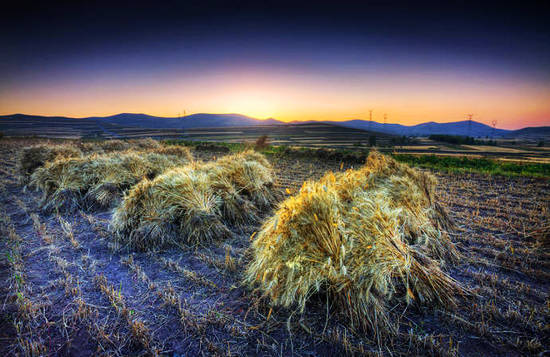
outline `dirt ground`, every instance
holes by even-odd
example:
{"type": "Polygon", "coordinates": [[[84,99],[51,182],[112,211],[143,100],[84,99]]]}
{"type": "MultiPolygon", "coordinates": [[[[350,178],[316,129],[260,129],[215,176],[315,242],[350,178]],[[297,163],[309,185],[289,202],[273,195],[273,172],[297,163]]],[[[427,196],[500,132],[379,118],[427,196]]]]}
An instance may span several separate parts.
{"type": "MultiPolygon", "coordinates": [[[[550,252],[548,246],[550,219],[550,180],[473,175],[437,174],[439,198],[459,227],[451,236],[463,256],[459,264],[444,266],[445,271],[471,291],[471,296],[459,298],[459,307],[455,311],[435,306],[398,307],[401,328],[398,335],[380,346],[369,335],[349,329],[344,317],[332,309],[325,296],[313,296],[305,314],[291,309],[273,308],[256,293],[240,283],[249,257],[247,251],[251,234],[260,228],[260,224],[233,231],[235,237],[211,246],[185,250],[177,248],[151,253],[120,252],[112,243],[109,223],[111,212],[80,212],[66,216],[44,215],[37,206],[41,195],[19,185],[15,171],[16,157],[22,141],[0,141],[0,249],[2,253],[0,263],[0,355],[28,354],[85,356],[94,355],[278,355],[319,356],[340,354],[423,355],[542,355],[550,353],[550,252]]],[[[278,189],[294,193],[306,179],[317,179],[328,170],[344,170],[351,167],[350,163],[323,161],[316,159],[270,158],[278,176],[278,189]]],[[[196,159],[207,160],[223,154],[194,152],[196,159]]]]}

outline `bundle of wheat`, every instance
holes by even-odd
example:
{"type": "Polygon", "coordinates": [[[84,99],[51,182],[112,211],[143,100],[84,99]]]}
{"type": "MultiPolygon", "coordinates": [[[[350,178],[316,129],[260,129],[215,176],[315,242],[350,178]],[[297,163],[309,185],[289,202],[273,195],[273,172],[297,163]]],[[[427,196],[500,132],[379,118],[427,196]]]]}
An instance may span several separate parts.
{"type": "Polygon", "coordinates": [[[377,153],[372,153],[364,168],[336,175],[329,173],[317,182],[305,182],[299,193],[282,203],[273,217],[266,221],[253,243],[253,257],[246,274],[246,282],[258,286],[274,305],[290,306],[296,304],[303,312],[310,295],[324,291],[331,295],[353,325],[369,330],[379,337],[396,332],[398,327],[389,317],[389,305],[394,306],[399,302],[409,303],[414,300],[419,303],[432,302],[453,306],[454,295],[463,291],[457,282],[441,271],[439,261],[445,250],[456,256],[456,251],[441,228],[439,221],[449,222],[443,210],[435,207],[433,189],[434,179],[429,175],[409,168],[377,153]]]}
{"type": "Polygon", "coordinates": [[[159,142],[151,138],[146,138],[142,139],[131,139],[126,141],[117,139],[101,140],[97,140],[82,142],[82,141],[77,144],[83,153],[108,153],[118,151],[123,151],[132,149],[137,150],[145,150],[162,148],[162,146],[159,142]]]}
{"type": "Polygon", "coordinates": [[[241,153],[220,158],[215,163],[221,170],[222,175],[228,179],[237,190],[260,208],[266,208],[271,206],[276,199],[276,192],[273,188],[274,181],[272,168],[269,162],[263,155],[252,150],[248,150],[241,153]]]}
{"type": "Polygon", "coordinates": [[[28,181],[32,173],[38,168],[43,166],[46,162],[61,158],[79,157],[83,154],[79,149],[74,146],[68,144],[60,145],[43,144],[23,148],[19,153],[17,160],[17,168],[19,175],[20,184],[26,184],[28,181]]]}
{"type": "Polygon", "coordinates": [[[109,208],[117,204],[123,192],[144,178],[152,179],[166,170],[189,162],[190,155],[187,150],[187,155],[165,155],[155,152],[155,150],[140,152],[130,150],[119,153],[103,154],[94,154],[79,158],[60,159],[49,163],[35,171],[31,179],[31,185],[43,191],[43,210],[48,211],[65,211],[80,208],[87,210],[104,209],[109,208]]]}
{"type": "Polygon", "coordinates": [[[121,151],[130,149],[130,144],[127,142],[122,140],[116,139],[109,139],[111,140],[106,140],[98,142],[98,147],[102,149],[105,152],[121,151]]]}
{"type": "Polygon", "coordinates": [[[157,149],[162,147],[162,146],[158,141],[151,138],[152,137],[146,137],[148,138],[138,139],[132,139],[128,140],[128,143],[132,148],[137,149],[157,149]]]}
{"type": "Polygon", "coordinates": [[[169,244],[183,244],[192,245],[211,241],[216,238],[225,236],[230,233],[219,219],[220,198],[211,191],[207,174],[186,167],[182,167],[169,171],[153,180],[144,180],[131,189],[114,213],[111,224],[116,239],[124,246],[138,250],[143,250],[159,248],[169,244]]]}
{"type": "Polygon", "coordinates": [[[320,180],[320,184],[333,185],[338,192],[340,199],[349,203],[355,193],[365,191],[375,191],[389,202],[391,208],[398,208],[402,210],[401,221],[403,222],[404,236],[408,243],[429,251],[434,255],[442,258],[447,257],[452,259],[456,258],[456,251],[448,236],[445,232],[454,228],[454,224],[441,206],[434,198],[435,187],[437,182],[434,176],[400,163],[387,156],[374,152],[368,156],[365,166],[357,170],[349,170],[343,173],[326,175],[320,180]]]}
{"type": "Polygon", "coordinates": [[[98,153],[104,153],[103,149],[102,149],[98,143],[100,142],[98,141],[80,141],[76,143],[77,147],[85,154],[98,153]]]}
{"type": "Polygon", "coordinates": [[[151,181],[146,180],[135,186],[128,194],[114,213],[111,226],[117,240],[124,246],[134,249],[142,250],[159,248],[168,244],[179,244],[192,245],[202,244],[230,235],[229,226],[252,221],[257,219],[258,208],[250,199],[260,194],[266,206],[273,204],[275,195],[269,191],[273,183],[273,174],[268,162],[263,156],[249,153],[240,153],[205,164],[195,163],[169,171],[151,181]]]}
{"type": "Polygon", "coordinates": [[[149,152],[158,153],[156,154],[166,155],[177,156],[185,158],[190,162],[194,160],[191,153],[188,147],[180,146],[176,146],[170,145],[172,146],[161,146],[157,148],[153,148],[149,150],[149,152]]]}
{"type": "Polygon", "coordinates": [[[226,174],[224,169],[214,164],[205,165],[197,169],[203,172],[207,172],[210,186],[212,190],[221,200],[221,204],[220,211],[225,221],[230,224],[237,225],[252,223],[258,221],[258,209],[244,194],[243,190],[235,185],[226,174]]]}

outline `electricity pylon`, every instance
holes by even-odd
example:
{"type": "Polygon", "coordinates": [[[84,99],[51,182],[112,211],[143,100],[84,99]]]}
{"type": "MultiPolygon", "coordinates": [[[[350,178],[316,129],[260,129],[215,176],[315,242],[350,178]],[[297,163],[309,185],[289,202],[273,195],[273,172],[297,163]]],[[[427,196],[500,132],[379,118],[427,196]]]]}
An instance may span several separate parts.
{"type": "Polygon", "coordinates": [[[471,136],[471,130],[472,118],[474,114],[466,114],[466,115],[468,119],[468,136],[471,136]]]}
{"type": "Polygon", "coordinates": [[[369,110],[369,131],[371,131],[372,127],[372,114],[373,110],[369,110]]]}

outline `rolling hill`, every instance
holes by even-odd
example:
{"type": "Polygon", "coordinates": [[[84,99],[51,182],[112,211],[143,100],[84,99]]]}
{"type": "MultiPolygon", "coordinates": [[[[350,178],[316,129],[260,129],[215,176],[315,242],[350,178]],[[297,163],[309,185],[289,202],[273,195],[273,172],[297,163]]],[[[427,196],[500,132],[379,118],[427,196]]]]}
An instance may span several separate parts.
{"type": "MultiPolygon", "coordinates": [[[[182,130],[206,128],[244,127],[274,125],[289,125],[315,123],[321,123],[312,121],[295,121],[291,123],[282,122],[271,118],[263,120],[239,114],[220,114],[198,113],[179,118],[175,117],[160,117],[143,114],[124,113],[105,117],[70,118],[58,116],[54,117],[38,116],[19,114],[0,116],[0,130],[7,135],[24,135],[28,130],[29,135],[33,135],[38,130],[40,134],[47,135],[50,126],[54,131],[60,127],[69,128],[77,135],[80,131],[93,132],[109,132],[110,128],[168,129],[182,130]]],[[[462,121],[446,123],[429,122],[411,126],[396,124],[385,124],[357,119],[345,121],[326,121],[322,123],[349,128],[400,136],[428,136],[432,134],[443,134],[482,137],[500,137],[513,138],[517,137],[532,138],[546,138],[550,136],[550,131],[549,127],[526,128],[514,131],[510,130],[496,129],[484,124],[477,122],[462,121]]]]}
{"type": "Polygon", "coordinates": [[[500,137],[511,133],[512,131],[500,129],[495,129],[487,125],[477,122],[462,121],[446,123],[429,122],[411,126],[396,124],[384,124],[373,121],[373,122],[358,119],[356,120],[333,122],[326,122],[353,128],[381,132],[389,134],[409,136],[428,136],[434,134],[443,134],[467,136],[480,137],[491,137],[496,136],[500,137]]]}
{"type": "Polygon", "coordinates": [[[515,138],[532,139],[546,139],[550,138],[550,126],[543,126],[539,127],[529,127],[517,130],[505,135],[505,137],[515,138]]]}
{"type": "Polygon", "coordinates": [[[239,114],[218,114],[200,113],[189,115],[182,117],[159,117],[142,114],[123,113],[107,117],[96,117],[84,118],[88,120],[95,120],[102,122],[124,126],[135,126],[144,128],[157,129],[163,128],[180,129],[199,128],[222,127],[249,126],[283,124],[282,122],[272,119],[261,120],[239,114]]]}

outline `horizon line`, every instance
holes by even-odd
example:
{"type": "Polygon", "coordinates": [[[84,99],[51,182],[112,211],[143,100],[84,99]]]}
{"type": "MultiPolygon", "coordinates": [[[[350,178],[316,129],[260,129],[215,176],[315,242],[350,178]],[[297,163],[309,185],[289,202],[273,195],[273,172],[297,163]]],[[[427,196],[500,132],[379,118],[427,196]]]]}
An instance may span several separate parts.
{"type": "MultiPolygon", "coordinates": [[[[286,124],[308,122],[344,122],[356,120],[367,122],[371,120],[361,118],[341,119],[325,120],[315,119],[293,120],[286,121],[272,117],[264,118],[260,118],[240,113],[216,113],[200,112],[184,115],[186,116],[168,116],[154,115],[145,113],[123,112],[113,114],[105,115],[77,116],[57,115],[27,114],[23,113],[1,114],[0,117],[6,117],[18,115],[31,116],[49,118],[85,119],[96,118],[106,118],[124,114],[133,115],[143,115],[156,118],[169,119],[174,119],[190,117],[190,116],[202,114],[211,115],[237,115],[260,121],[274,120],[286,124]]],[[[383,125],[399,125],[407,127],[412,127],[418,125],[430,123],[443,124],[465,122],[470,121],[466,118],[462,120],[448,121],[441,122],[432,120],[408,125],[397,122],[385,123],[374,120],[371,121],[383,125]]],[[[550,121],[548,125],[528,126],[524,126],[518,129],[513,129],[501,127],[494,127],[498,130],[506,130],[513,131],[528,128],[550,127],[550,121]]],[[[479,123],[491,127],[491,125],[478,120],[472,119],[473,122],[479,123]]]]}

